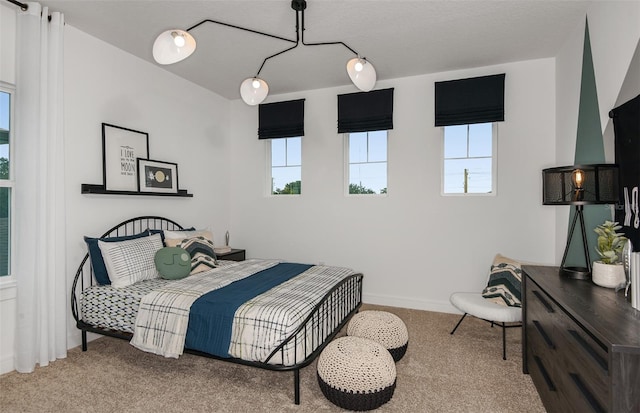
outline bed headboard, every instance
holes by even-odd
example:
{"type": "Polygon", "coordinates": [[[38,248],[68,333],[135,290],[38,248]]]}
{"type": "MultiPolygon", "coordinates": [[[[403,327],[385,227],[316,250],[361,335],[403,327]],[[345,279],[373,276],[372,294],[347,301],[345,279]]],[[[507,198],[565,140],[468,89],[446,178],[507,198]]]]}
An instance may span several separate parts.
{"type": "MultiPolygon", "coordinates": [[[[123,221],[105,232],[100,238],[106,238],[138,234],[148,229],[163,230],[163,229],[172,230],[180,230],[184,228],[181,225],[170,219],[157,216],[140,216],[123,221]]],[[[76,321],[80,321],[80,316],[78,312],[78,301],[81,293],[84,289],[97,284],[92,270],[88,252],[86,253],[77,270],[74,280],[71,293],[71,305],[72,313],[76,321]]]]}

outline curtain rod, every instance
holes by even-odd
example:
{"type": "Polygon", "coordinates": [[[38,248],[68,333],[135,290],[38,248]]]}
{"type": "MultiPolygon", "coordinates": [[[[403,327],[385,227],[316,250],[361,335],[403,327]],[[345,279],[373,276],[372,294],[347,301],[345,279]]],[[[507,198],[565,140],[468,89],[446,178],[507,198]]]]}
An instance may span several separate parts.
{"type": "Polygon", "coordinates": [[[16,0],[5,0],[19,7],[24,11],[28,10],[28,4],[22,3],[16,0]]]}

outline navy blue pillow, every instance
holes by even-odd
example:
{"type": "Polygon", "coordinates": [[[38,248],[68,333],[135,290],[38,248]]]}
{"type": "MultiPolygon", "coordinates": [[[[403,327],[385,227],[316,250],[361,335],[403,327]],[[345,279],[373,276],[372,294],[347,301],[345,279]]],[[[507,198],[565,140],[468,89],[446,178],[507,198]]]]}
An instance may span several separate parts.
{"type": "Polygon", "coordinates": [[[87,244],[92,267],[97,282],[101,285],[109,285],[111,284],[103,258],[97,241],[112,242],[116,242],[140,238],[152,235],[149,230],[146,230],[141,233],[133,235],[116,237],[102,238],[92,238],[85,236],[84,239],[87,244]]]}

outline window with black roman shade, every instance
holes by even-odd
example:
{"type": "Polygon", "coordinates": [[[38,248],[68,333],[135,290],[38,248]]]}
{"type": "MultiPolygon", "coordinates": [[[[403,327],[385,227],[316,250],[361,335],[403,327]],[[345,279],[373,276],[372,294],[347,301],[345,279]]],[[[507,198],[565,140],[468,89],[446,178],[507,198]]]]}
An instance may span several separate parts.
{"type": "Polygon", "coordinates": [[[258,133],[259,139],[283,138],[304,136],[304,99],[295,100],[265,104],[259,104],[259,126],[258,133]]]}
{"type": "Polygon", "coordinates": [[[439,82],[435,82],[435,126],[446,126],[504,121],[504,86],[505,74],[487,76],[439,82]]]}
{"type": "Polygon", "coordinates": [[[338,95],[338,133],[361,132],[387,130],[393,129],[393,88],[379,90],[338,95]]]}

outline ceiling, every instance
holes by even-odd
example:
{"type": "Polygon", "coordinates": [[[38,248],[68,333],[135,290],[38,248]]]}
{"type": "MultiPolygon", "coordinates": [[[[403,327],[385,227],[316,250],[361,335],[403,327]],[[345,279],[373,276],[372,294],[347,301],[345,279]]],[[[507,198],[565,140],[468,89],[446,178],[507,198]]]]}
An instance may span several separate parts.
{"type": "MultiPolygon", "coordinates": [[[[485,1],[435,0],[410,1],[400,0],[309,0],[305,12],[305,43],[342,41],[373,63],[380,80],[555,56],[567,38],[585,19],[588,1],[522,0],[485,1]]],[[[205,19],[213,19],[295,40],[295,13],[289,0],[267,0],[257,1],[231,0],[197,1],[193,0],[149,1],[52,0],[40,2],[51,10],[63,12],[67,24],[154,64],[151,47],[157,35],[166,30],[176,28],[186,29],[205,19]]],[[[183,61],[163,68],[229,99],[239,98],[239,85],[245,78],[254,76],[265,58],[290,46],[287,42],[211,23],[206,23],[189,32],[197,39],[197,49],[191,57],[183,61]]],[[[259,75],[269,83],[271,95],[351,84],[344,65],[354,55],[342,45],[300,46],[293,50],[268,60],[259,75]]]]}

